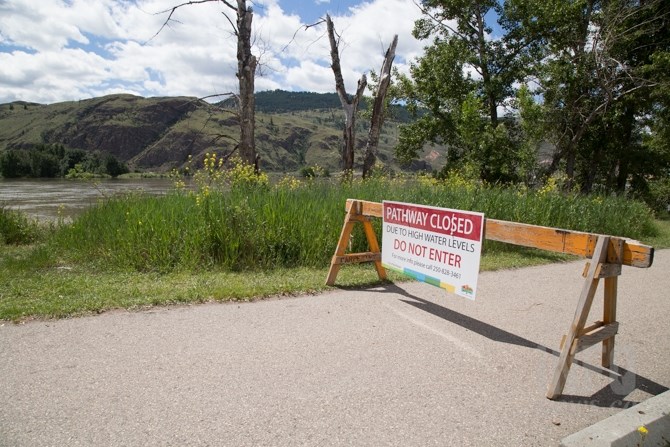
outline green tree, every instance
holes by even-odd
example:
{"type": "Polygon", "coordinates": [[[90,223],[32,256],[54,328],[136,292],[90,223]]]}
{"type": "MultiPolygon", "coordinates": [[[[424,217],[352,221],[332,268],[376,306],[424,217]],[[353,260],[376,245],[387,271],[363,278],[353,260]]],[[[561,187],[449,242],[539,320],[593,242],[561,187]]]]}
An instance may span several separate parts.
{"type": "Polygon", "coordinates": [[[526,9],[525,0],[518,0],[501,3],[495,0],[426,0],[421,3],[424,17],[415,23],[414,36],[421,39],[432,39],[423,56],[411,66],[411,78],[401,77],[399,85],[403,97],[412,111],[424,110],[425,114],[412,124],[401,127],[396,155],[401,162],[410,160],[419,154],[425,143],[430,142],[447,146],[447,169],[459,169],[459,161],[466,162],[477,170],[482,179],[493,182],[512,181],[520,177],[519,166],[515,166],[519,159],[516,124],[507,117],[499,118],[498,107],[511,104],[515,94],[515,83],[526,78],[530,61],[540,53],[540,38],[535,26],[523,26],[519,18],[526,9]],[[492,40],[491,18],[496,18],[503,35],[492,40]],[[505,125],[502,129],[497,129],[503,120],[505,125]]]}
{"type": "Polygon", "coordinates": [[[37,178],[51,178],[59,176],[60,172],[60,161],[57,156],[46,150],[34,149],[29,151],[30,167],[30,176],[37,178]]]}
{"type": "Polygon", "coordinates": [[[538,93],[542,96],[547,128],[546,137],[555,144],[556,148],[549,171],[564,169],[568,179],[568,187],[580,182],[582,191],[590,192],[596,184],[606,187],[614,184],[621,191],[633,176],[643,174],[645,167],[636,162],[640,157],[640,122],[642,117],[656,113],[658,106],[652,99],[653,92],[665,83],[667,89],[667,74],[652,69],[654,58],[668,51],[668,19],[670,12],[668,3],[660,0],[641,2],[626,0],[612,0],[605,2],[593,0],[569,1],[554,0],[542,3],[535,11],[544,25],[548,56],[536,65],[540,86],[538,93]],[[619,140],[610,142],[612,135],[617,135],[619,140]]]}
{"type": "Polygon", "coordinates": [[[16,150],[10,149],[0,153],[0,174],[5,178],[15,178],[26,177],[31,174],[31,167],[29,155],[26,150],[16,150]]]}
{"type": "Polygon", "coordinates": [[[112,154],[107,154],[104,162],[105,168],[105,172],[112,177],[117,177],[120,175],[125,174],[129,172],[127,165],[119,160],[112,154]]]}
{"type": "Polygon", "coordinates": [[[106,174],[105,169],[104,156],[102,152],[98,151],[94,151],[92,152],[87,152],[86,156],[81,165],[84,172],[94,174],[106,174]]]}
{"type": "Polygon", "coordinates": [[[460,106],[469,92],[475,89],[474,82],[464,74],[464,63],[459,56],[461,51],[459,42],[449,44],[439,41],[426,48],[423,56],[411,65],[411,78],[402,75],[398,77],[398,96],[406,102],[409,111],[416,117],[415,121],[400,127],[399,136],[399,143],[396,149],[396,157],[402,162],[407,163],[418,156],[425,143],[447,144],[456,137],[456,112],[460,110],[460,106]]]}
{"type": "Polygon", "coordinates": [[[60,163],[60,176],[65,177],[69,171],[75,167],[75,165],[83,163],[83,162],[87,155],[86,151],[79,149],[65,149],[62,157],[60,163]]]}

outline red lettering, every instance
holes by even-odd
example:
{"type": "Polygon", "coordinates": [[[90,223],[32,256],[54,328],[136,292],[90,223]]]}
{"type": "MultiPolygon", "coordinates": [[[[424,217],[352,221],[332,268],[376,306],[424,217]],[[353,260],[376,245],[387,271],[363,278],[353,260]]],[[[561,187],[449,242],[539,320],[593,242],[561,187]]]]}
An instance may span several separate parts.
{"type": "Polygon", "coordinates": [[[415,244],[410,242],[409,245],[409,253],[419,256],[424,256],[427,247],[425,246],[415,244]]]}
{"type": "Polygon", "coordinates": [[[428,256],[431,261],[435,261],[446,264],[450,266],[461,268],[461,262],[462,258],[460,255],[441,250],[430,248],[428,256]]]}
{"type": "Polygon", "coordinates": [[[401,240],[395,239],[394,240],[394,250],[398,250],[399,249],[402,251],[406,251],[406,242],[401,240]]]}

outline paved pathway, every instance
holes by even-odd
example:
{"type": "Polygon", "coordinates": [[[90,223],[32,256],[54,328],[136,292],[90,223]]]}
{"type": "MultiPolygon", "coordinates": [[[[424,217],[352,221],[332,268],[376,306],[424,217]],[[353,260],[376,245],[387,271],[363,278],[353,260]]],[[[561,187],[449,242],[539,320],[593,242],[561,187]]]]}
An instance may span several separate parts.
{"type": "MultiPolygon", "coordinates": [[[[670,387],[670,250],[658,252],[652,269],[625,268],[620,281],[619,320],[615,363],[623,368],[623,381],[607,378],[599,367],[599,346],[578,354],[579,364],[573,365],[562,401],[549,401],[543,396],[557,359],[556,347],[571,321],[581,285],[582,262],[481,274],[475,303],[424,284],[410,283],[353,291],[337,291],[321,295],[238,304],[213,304],[135,312],[111,312],[98,316],[0,327],[0,446],[251,446],[338,445],[538,446],[555,445],[564,437],[670,387]]],[[[595,320],[600,312],[600,289],[591,319],[595,320]]]]}

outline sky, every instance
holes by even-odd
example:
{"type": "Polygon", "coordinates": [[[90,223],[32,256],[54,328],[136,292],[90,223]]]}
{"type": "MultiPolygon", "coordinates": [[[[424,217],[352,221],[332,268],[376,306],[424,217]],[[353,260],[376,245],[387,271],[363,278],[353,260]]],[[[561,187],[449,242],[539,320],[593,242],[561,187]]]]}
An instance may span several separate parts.
{"type": "MultiPolygon", "coordinates": [[[[234,12],[218,1],[178,8],[169,25],[161,30],[170,9],[186,0],[0,0],[0,103],[22,100],[46,104],[84,99],[117,93],[127,93],[143,96],[188,96],[201,97],[237,92],[236,40],[224,13],[234,20],[234,12]]],[[[426,42],[417,41],[411,34],[414,22],[421,14],[413,0],[256,0],[248,3],[253,5],[253,53],[260,57],[261,68],[256,77],[256,91],[280,89],[295,91],[335,92],[334,78],[330,65],[330,52],[324,24],[305,29],[305,24],[314,24],[328,12],[342,37],[341,52],[342,71],[348,91],[353,93],[361,74],[380,70],[384,53],[396,33],[399,37],[394,66],[407,73],[409,64],[421,55],[426,42]]]]}

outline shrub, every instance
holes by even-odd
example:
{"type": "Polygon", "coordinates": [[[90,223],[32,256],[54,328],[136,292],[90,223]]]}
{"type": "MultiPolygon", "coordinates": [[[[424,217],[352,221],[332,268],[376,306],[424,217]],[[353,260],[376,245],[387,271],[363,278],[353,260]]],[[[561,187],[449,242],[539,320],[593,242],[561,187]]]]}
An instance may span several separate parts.
{"type": "Polygon", "coordinates": [[[649,182],[649,191],[645,198],[645,200],[653,210],[659,213],[665,213],[670,212],[670,177],[665,177],[667,178],[656,179],[649,182]]]}
{"type": "Polygon", "coordinates": [[[23,214],[17,211],[10,210],[4,207],[0,206],[0,244],[11,245],[16,245],[29,244],[35,242],[39,237],[39,225],[34,221],[29,219],[23,214]]]}

